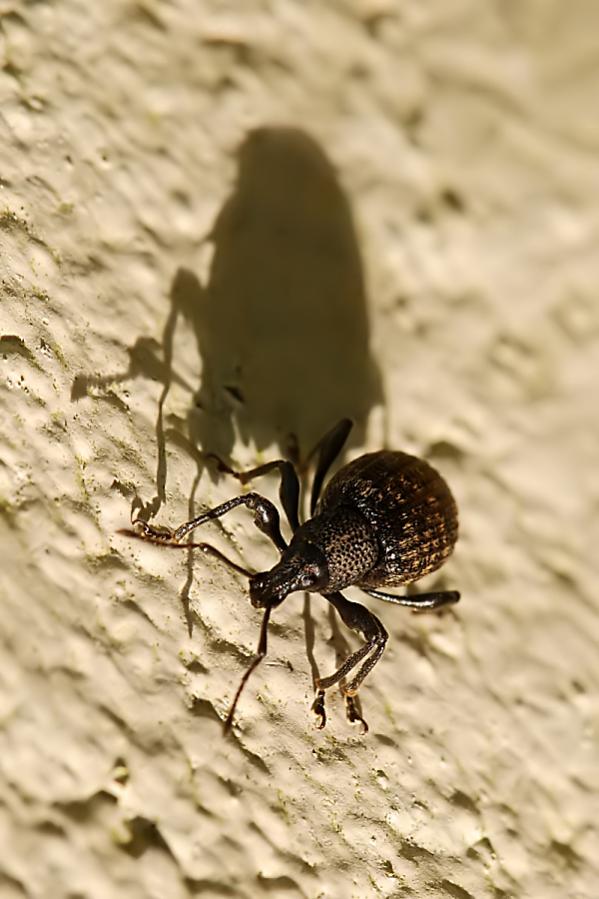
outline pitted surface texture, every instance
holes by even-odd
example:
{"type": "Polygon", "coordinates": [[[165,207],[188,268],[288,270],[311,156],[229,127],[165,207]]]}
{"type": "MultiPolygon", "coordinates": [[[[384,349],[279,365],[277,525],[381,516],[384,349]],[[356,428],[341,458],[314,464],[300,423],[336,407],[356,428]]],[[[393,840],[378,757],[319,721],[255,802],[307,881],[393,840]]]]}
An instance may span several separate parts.
{"type": "MultiPolygon", "coordinates": [[[[319,899],[598,899],[599,681],[599,415],[599,252],[599,6],[595,0],[413,0],[102,0],[3,0],[0,13],[0,890],[1,899],[186,899],[196,897],[319,899]],[[174,528],[196,511],[236,496],[240,485],[198,454],[199,446],[244,469],[279,456],[296,433],[302,454],[344,414],[359,420],[345,460],[385,447],[427,458],[447,481],[460,507],[460,537],[454,555],[421,589],[460,589],[462,602],[438,615],[417,615],[365,598],[390,634],[385,654],[359,693],[370,731],[364,739],[345,721],[342,698],[331,690],[326,730],[316,732],[310,713],[314,677],[334,671],[343,631],[323,599],[292,596],[273,613],[268,655],[243,693],[232,737],[223,741],[220,724],[256,647],[261,614],[249,606],[246,581],[203,556],[127,540],[116,533],[141,511],[174,528]]],[[[199,534],[254,571],[272,567],[278,555],[241,509],[199,534]]],[[[251,485],[278,502],[275,478],[251,485]]]]}

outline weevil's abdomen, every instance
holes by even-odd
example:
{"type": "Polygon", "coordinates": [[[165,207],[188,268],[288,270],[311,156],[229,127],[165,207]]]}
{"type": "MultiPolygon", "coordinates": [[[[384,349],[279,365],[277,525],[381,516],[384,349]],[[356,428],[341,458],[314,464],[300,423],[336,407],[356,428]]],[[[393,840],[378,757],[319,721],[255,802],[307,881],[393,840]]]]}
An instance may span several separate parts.
{"type": "Polygon", "coordinates": [[[458,517],[456,504],[447,485],[439,473],[424,460],[399,451],[380,451],[363,455],[343,467],[330,481],[319,502],[317,512],[330,512],[339,505],[354,506],[371,525],[381,547],[381,554],[375,566],[357,582],[357,586],[372,587],[397,586],[415,581],[439,568],[452,552],[458,536],[458,517]]]}

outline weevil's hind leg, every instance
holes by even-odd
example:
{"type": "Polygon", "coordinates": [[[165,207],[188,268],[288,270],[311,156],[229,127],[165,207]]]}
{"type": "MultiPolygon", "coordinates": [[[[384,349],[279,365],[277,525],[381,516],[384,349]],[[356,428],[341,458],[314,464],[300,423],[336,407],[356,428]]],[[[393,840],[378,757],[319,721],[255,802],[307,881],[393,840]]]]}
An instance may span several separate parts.
{"type": "Polygon", "coordinates": [[[293,532],[299,527],[299,495],[300,491],[298,475],[292,463],[282,459],[269,462],[247,471],[237,472],[229,466],[219,457],[211,453],[207,457],[215,460],[220,470],[238,479],[243,485],[255,478],[269,473],[275,469],[279,470],[281,481],[279,493],[282,505],[293,532]]]}
{"type": "MultiPolygon", "coordinates": [[[[318,679],[316,683],[316,696],[312,707],[318,719],[317,726],[321,728],[327,723],[324,704],[326,690],[343,680],[362,661],[362,665],[349,683],[343,687],[344,696],[355,697],[362,682],[382,656],[388,638],[388,634],[380,621],[365,607],[360,604],[347,600],[340,592],[330,594],[325,594],[325,598],[335,607],[344,623],[352,630],[361,633],[365,640],[365,644],[349,656],[341,666],[330,676],[318,679]]],[[[355,704],[350,703],[350,711],[356,712],[355,704]]],[[[354,720],[361,720],[364,726],[366,722],[358,715],[354,720]]]]}
{"type": "Polygon", "coordinates": [[[460,595],[458,591],[445,591],[431,592],[402,596],[396,595],[373,589],[361,588],[367,594],[379,599],[419,611],[427,611],[439,609],[445,606],[457,603],[460,599],[460,595]]]}
{"type": "Polygon", "coordinates": [[[320,440],[309,454],[307,462],[318,452],[318,461],[312,486],[310,505],[310,514],[313,516],[326,474],[343,447],[353,426],[353,421],[349,419],[342,419],[320,440]]]}

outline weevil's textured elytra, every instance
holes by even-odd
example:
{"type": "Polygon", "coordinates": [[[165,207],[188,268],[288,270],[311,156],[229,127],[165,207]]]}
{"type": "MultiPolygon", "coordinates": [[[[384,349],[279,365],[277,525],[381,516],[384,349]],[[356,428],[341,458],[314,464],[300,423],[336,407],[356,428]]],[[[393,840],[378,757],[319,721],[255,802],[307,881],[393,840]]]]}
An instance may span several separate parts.
{"type": "Polygon", "coordinates": [[[289,543],[282,537],[278,510],[269,500],[254,492],[235,497],[172,530],[135,521],[136,530],[120,532],[164,545],[181,548],[198,547],[248,577],[251,605],[264,610],[257,653],[241,681],[224,724],[226,732],[231,726],[236,705],[249,676],[267,653],[267,625],[272,611],[293,591],[318,592],[333,605],[348,628],[360,633],[365,641],[332,675],[316,679],[313,707],[320,729],[326,724],[325,692],[338,683],[345,698],[348,719],[367,728],[356,696],[361,683],[382,656],[388,635],[380,620],[363,605],[346,599],[340,591],[354,585],[377,599],[418,610],[432,610],[459,601],[458,591],[431,592],[404,596],[379,589],[407,585],[438,569],[452,552],[458,536],[458,512],[450,490],[440,474],[425,461],[402,452],[386,450],[365,454],[341,468],[320,495],[327,472],[346,440],[353,424],[345,418],[320,441],[308,458],[318,456],[310,503],[311,519],[299,524],[299,477],[290,461],[277,460],[246,472],[237,473],[217,459],[219,466],[243,483],[277,469],[281,476],[280,499],[293,534],[289,543]],[[255,525],[275,544],[281,558],[269,571],[250,573],[207,543],[181,543],[194,528],[221,516],[241,504],[253,511],[255,525]]]}
{"type": "Polygon", "coordinates": [[[364,455],[343,467],[327,486],[316,512],[335,519],[335,509],[351,508],[357,510],[369,526],[369,533],[376,536],[377,558],[367,571],[351,582],[360,587],[394,587],[414,582],[439,568],[451,553],[456,542],[458,530],[457,508],[448,487],[437,471],[422,459],[397,451],[380,451],[364,455]]]}

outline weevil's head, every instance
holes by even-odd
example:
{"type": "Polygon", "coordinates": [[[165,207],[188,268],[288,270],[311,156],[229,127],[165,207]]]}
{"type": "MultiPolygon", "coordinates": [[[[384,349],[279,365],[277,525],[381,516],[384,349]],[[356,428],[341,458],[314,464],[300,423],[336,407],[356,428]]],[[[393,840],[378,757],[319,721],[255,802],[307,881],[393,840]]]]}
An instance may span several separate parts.
{"type": "Polygon", "coordinates": [[[250,603],[256,608],[277,607],[290,593],[298,591],[317,592],[325,592],[329,581],[328,566],[324,554],[315,544],[300,537],[294,539],[282,555],[280,560],[271,570],[253,575],[249,582],[250,603]]]}

